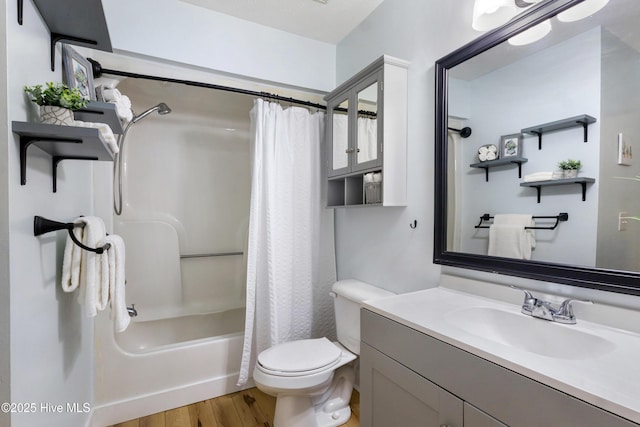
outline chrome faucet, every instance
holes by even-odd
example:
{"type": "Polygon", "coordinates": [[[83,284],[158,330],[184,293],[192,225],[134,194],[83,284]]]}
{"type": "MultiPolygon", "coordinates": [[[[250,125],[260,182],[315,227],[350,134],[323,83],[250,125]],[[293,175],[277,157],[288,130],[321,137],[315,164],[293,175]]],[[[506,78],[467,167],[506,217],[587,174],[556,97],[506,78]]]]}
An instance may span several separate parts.
{"type": "Polygon", "coordinates": [[[588,300],[566,299],[556,308],[552,303],[540,299],[534,296],[530,291],[510,285],[511,288],[522,291],[525,295],[521,311],[524,314],[534,317],[565,324],[576,324],[576,319],[573,310],[572,303],[577,302],[588,304],[594,303],[588,300]]]}

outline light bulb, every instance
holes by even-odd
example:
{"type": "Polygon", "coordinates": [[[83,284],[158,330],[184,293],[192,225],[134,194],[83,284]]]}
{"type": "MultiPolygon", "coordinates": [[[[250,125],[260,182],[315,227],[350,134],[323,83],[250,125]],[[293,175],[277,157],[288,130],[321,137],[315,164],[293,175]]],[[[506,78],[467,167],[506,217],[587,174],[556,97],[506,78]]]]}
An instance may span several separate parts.
{"type": "Polygon", "coordinates": [[[597,12],[601,9],[608,4],[609,0],[585,0],[585,1],[574,6],[564,11],[557,15],[558,20],[562,22],[571,22],[579,20],[587,17],[592,15],[597,12]]]}
{"type": "Polygon", "coordinates": [[[526,45],[537,41],[541,39],[548,34],[551,30],[551,24],[549,19],[538,24],[519,34],[508,39],[509,44],[516,46],[526,45]]]}
{"type": "Polygon", "coordinates": [[[507,22],[516,15],[517,11],[514,0],[476,0],[474,6],[472,25],[473,29],[479,31],[485,31],[493,29],[507,22]]]}

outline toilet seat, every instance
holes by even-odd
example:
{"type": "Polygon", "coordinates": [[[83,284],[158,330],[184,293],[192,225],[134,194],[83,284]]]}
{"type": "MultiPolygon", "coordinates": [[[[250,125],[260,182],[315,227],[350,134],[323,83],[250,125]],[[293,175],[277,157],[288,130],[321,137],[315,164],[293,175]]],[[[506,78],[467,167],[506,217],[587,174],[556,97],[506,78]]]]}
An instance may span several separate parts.
{"type": "Polygon", "coordinates": [[[326,338],[293,341],[280,344],[270,348],[264,351],[259,354],[257,367],[265,373],[277,376],[301,376],[314,374],[332,368],[341,361],[342,350],[326,338]]]}

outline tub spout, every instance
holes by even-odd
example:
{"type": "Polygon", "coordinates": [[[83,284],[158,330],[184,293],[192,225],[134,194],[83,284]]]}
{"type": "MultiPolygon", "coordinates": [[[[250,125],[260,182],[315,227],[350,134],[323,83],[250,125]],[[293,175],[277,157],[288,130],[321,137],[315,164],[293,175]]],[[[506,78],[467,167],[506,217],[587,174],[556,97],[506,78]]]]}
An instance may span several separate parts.
{"type": "Polygon", "coordinates": [[[135,304],[133,304],[129,307],[127,307],[127,311],[130,317],[136,317],[138,314],[136,309],[135,308],[135,304]]]}

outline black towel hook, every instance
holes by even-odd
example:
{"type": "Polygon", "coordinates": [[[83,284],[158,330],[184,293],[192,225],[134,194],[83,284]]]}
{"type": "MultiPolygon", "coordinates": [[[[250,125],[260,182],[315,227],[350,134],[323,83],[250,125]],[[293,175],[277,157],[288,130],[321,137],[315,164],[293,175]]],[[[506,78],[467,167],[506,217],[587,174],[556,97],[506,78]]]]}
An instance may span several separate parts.
{"type": "Polygon", "coordinates": [[[409,224],[410,228],[413,229],[417,228],[417,220],[414,220],[413,222],[409,224]]]}
{"type": "Polygon", "coordinates": [[[40,216],[34,216],[34,236],[37,236],[51,232],[65,229],[69,231],[69,235],[73,242],[81,248],[85,250],[101,254],[106,250],[110,248],[109,244],[96,248],[89,247],[83,244],[78,240],[72,230],[76,227],[83,227],[83,224],[65,223],[50,220],[40,216]]]}

